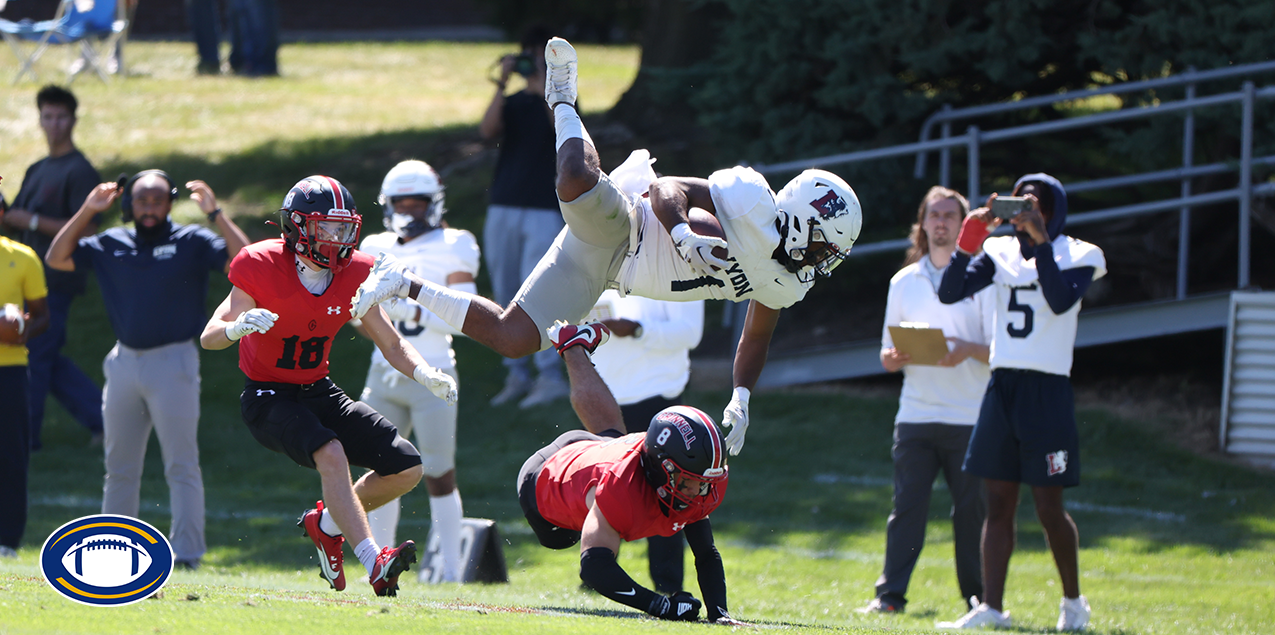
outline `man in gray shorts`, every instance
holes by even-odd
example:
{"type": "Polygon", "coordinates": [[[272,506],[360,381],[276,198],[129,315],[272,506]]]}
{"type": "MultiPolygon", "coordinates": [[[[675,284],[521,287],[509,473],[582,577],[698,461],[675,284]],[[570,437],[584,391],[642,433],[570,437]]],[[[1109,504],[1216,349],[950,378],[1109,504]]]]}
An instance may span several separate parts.
{"type": "Polygon", "coordinates": [[[422,280],[391,259],[381,258],[352,300],[352,314],[357,317],[391,297],[413,297],[448,324],[506,357],[522,357],[551,346],[545,331],[557,321],[579,322],[606,288],[659,300],[719,299],[751,302],[734,363],[734,392],[721,424],[732,429],[725,442],[731,454],[739,454],[748,424],[748,399],[763,367],[779,311],[801,300],[818,276],[827,276],[846,256],[860,232],[861,212],[855,192],[838,176],[822,170],[805,170],[775,195],[761,174],[741,166],[715,172],[707,178],[667,177],[656,179],[641,151],[610,175],[602,173],[597,152],[575,109],[577,54],[567,41],[555,37],[546,44],[546,100],[553,111],[557,138],[557,192],[566,226],[508,307],[422,280]],[[691,210],[695,209],[697,227],[721,226],[721,237],[698,234],[690,226],[691,210]]]}
{"type": "Polygon", "coordinates": [[[102,512],[136,517],[139,511],[140,480],[148,438],[153,427],[161,445],[173,516],[169,533],[177,566],[196,569],[205,550],[204,494],[197,441],[200,390],[199,357],[194,341],[207,319],[206,306],[209,271],[227,272],[230,260],[248,241],[246,235],[221,211],[211,188],[201,180],[184,184],[211,224],[219,229],[221,236],[205,227],[174,224],[168,216],[179,189],[171,177],[159,170],[147,170],[133,176],[122,188],[115,182],[100,184],[90,192],[79,211],[59,231],[45,256],[49,268],[65,271],[90,268],[96,272],[111,325],[119,340],[104,362],[106,381],[103,393],[105,476],[102,512]],[[98,214],[107,210],[118,196],[126,224],[85,238],[78,238],[98,214]]]}

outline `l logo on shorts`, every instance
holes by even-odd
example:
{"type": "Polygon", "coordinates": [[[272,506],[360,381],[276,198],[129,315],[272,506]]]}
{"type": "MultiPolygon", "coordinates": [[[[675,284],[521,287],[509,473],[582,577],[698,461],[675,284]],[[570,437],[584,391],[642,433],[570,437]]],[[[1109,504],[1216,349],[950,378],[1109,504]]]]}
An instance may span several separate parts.
{"type": "Polygon", "coordinates": [[[1064,473],[1067,468],[1067,450],[1059,450],[1045,455],[1047,466],[1047,475],[1052,476],[1064,473]]]}

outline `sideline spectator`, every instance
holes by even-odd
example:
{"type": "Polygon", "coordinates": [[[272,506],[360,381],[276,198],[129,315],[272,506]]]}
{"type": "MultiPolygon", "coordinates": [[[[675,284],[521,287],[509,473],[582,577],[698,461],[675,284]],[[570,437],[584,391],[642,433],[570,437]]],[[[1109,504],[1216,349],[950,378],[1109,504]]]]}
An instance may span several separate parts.
{"type": "Polygon", "coordinates": [[[235,74],[252,77],[278,75],[277,54],[279,43],[279,12],[275,0],[230,0],[230,19],[232,26],[232,49],[229,61],[232,70],[235,74]]]}
{"type": "Polygon", "coordinates": [[[1015,541],[1020,482],[1030,485],[1038,516],[1059,573],[1063,593],[1057,630],[1079,630],[1088,626],[1091,610],[1079,588],[1077,527],[1063,505],[1063,489],[1079,485],[1080,469],[1079,444],[1074,412],[1074,398],[1069,380],[1081,300],[1090,283],[1106,274],[1104,254],[1097,246],[1063,235],[1068,202],[1062,185],[1050,175],[1039,173],[1020,177],[1012,192],[1029,200],[1032,207],[1009,218],[1016,235],[983,239],[1002,221],[989,211],[997,195],[965,219],[958,240],[958,252],[943,277],[939,295],[943,303],[956,303],[993,284],[996,291],[995,329],[990,358],[992,374],[962,469],[985,480],[988,493],[988,512],[982,542],[985,595],[983,602],[955,622],[939,623],[940,628],[1010,627],[1012,619],[1003,609],[1004,584],[1015,541]]]}
{"type": "Polygon", "coordinates": [[[941,278],[955,251],[957,234],[969,207],[965,198],[953,190],[935,185],[921,202],[904,267],[891,278],[882,337],[881,362],[886,371],[904,373],[893,441],[894,481],[893,509],[888,519],[884,568],[876,586],[876,597],[859,612],[902,613],[907,603],[906,592],[924,542],[933,483],[941,470],[950,492],[957,579],[963,599],[983,596],[979,535],[987,512],[981,479],[960,470],[990,374],[987,364],[993,327],[994,295],[990,288],[979,292],[969,301],[946,306],[937,297],[941,278]],[[942,330],[951,344],[950,353],[935,366],[912,364],[910,356],[896,349],[888,327],[917,321],[942,330]]]}
{"type": "MultiPolygon", "coordinates": [[[[461,559],[462,500],[456,486],[455,464],[457,411],[422,385],[405,379],[378,348],[373,350],[372,363],[360,400],[385,416],[405,437],[414,432],[423,467],[429,503],[432,532],[440,536],[441,575],[437,575],[437,567],[420,567],[419,581],[463,582],[464,564],[461,559]],[[427,580],[426,570],[433,569],[437,576],[427,580]]],[[[425,162],[413,160],[397,164],[384,178],[379,200],[384,210],[384,226],[388,231],[366,237],[359,249],[375,257],[388,252],[421,277],[463,292],[476,293],[474,278],[479,268],[480,251],[475,237],[469,231],[444,227],[443,216],[446,212],[444,187],[437,173],[425,162]]],[[[399,333],[419,352],[428,364],[457,379],[455,354],[451,345],[456,331],[412,299],[396,299],[381,305],[399,333]]],[[[396,545],[396,530],[401,510],[400,499],[396,498],[368,514],[369,525],[377,544],[396,545]]]]}
{"type": "Polygon", "coordinates": [[[202,75],[218,75],[221,70],[220,50],[221,34],[221,19],[218,0],[185,0],[185,8],[199,60],[195,73],[202,75]]]}
{"type": "MultiPolygon", "coordinates": [[[[31,247],[42,260],[53,238],[81,206],[88,195],[101,180],[97,172],[74,144],[73,138],[78,102],[70,91],[55,85],[45,85],[36,96],[40,124],[49,147],[49,155],[28,167],[19,191],[3,220],[5,225],[22,231],[21,242],[31,247]]],[[[85,291],[87,275],[86,271],[68,272],[46,269],[50,323],[48,331],[28,341],[30,382],[30,440],[33,451],[41,448],[41,430],[47,394],[52,391],[53,395],[75,420],[91,432],[94,444],[102,441],[102,391],[72,360],[60,352],[66,342],[67,321],[72,299],[85,291]]],[[[87,218],[80,236],[95,233],[100,217],[87,218]]]]}
{"type": "MultiPolygon", "coordinates": [[[[480,134],[487,140],[500,139],[500,151],[490,192],[490,201],[484,226],[484,255],[493,286],[493,299],[502,306],[507,306],[564,226],[555,189],[556,137],[552,116],[544,100],[546,69],[544,58],[545,44],[553,34],[547,26],[537,25],[528,29],[522,37],[520,55],[505,55],[500,61],[500,77],[496,84],[496,91],[480,125],[480,134]],[[505,96],[507,80],[515,71],[526,79],[525,90],[505,96]]],[[[526,358],[502,359],[507,371],[504,387],[490,402],[495,407],[527,395],[518,404],[524,409],[566,397],[570,389],[563,378],[561,361],[553,350],[547,349],[526,358]],[[533,359],[538,375],[533,384],[527,360],[533,359]]]]}
{"type": "MultiPolygon", "coordinates": [[[[28,353],[25,345],[31,337],[49,328],[49,315],[43,265],[30,247],[0,235],[0,267],[5,273],[0,276],[0,306],[11,304],[25,308],[17,340],[0,340],[0,427],[0,509],[5,510],[0,515],[0,558],[14,558],[23,536],[27,519],[30,434],[28,399],[28,353]]],[[[4,206],[0,201],[0,221],[5,216],[4,206]]]]}
{"type": "Polygon", "coordinates": [[[96,270],[110,324],[119,340],[104,361],[105,476],[102,513],[138,516],[141,472],[152,427],[161,444],[173,521],[169,533],[177,566],[195,570],[206,549],[204,494],[197,439],[200,405],[199,354],[194,342],[205,322],[209,270],[227,272],[229,261],[248,241],[246,235],[219,209],[212,189],[201,180],[186,182],[192,198],[226,239],[203,227],[174,224],[168,216],[179,190],[163,170],[147,170],[133,176],[121,191],[117,183],[103,183],[94,189],[74,217],[55,237],[45,261],[59,271],[96,270]],[[134,224],[114,228],[76,241],[94,216],[104,211],[119,196],[124,220],[134,224]]]}
{"type": "MultiPolygon", "coordinates": [[[[600,298],[596,310],[603,324],[611,330],[612,338],[607,346],[599,349],[593,357],[596,370],[616,397],[627,433],[645,433],[655,416],[668,407],[682,404],[682,394],[690,378],[689,351],[698,345],[703,332],[704,304],[702,300],[686,302],[659,301],[637,296],[621,297],[616,290],[606,290],[600,298]]],[[[683,590],[684,568],[684,536],[680,531],[671,536],[652,535],[647,539],[650,575],[656,591],[669,595],[683,590]]]]}

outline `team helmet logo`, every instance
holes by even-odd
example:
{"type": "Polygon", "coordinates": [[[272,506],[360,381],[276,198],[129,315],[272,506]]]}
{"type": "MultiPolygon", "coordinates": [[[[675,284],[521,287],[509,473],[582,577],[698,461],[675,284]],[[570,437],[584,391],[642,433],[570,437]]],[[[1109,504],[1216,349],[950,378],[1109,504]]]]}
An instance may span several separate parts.
{"type": "Polygon", "coordinates": [[[84,604],[98,606],[120,606],[144,600],[162,588],[172,572],[174,557],[170,543],[162,533],[147,523],[130,517],[108,514],[99,514],[74,520],[57,529],[46,540],[41,551],[40,566],[45,579],[53,589],[69,599],[84,604]]]}
{"type": "Polygon", "coordinates": [[[295,189],[299,190],[305,196],[307,200],[310,200],[312,193],[321,191],[321,185],[310,180],[303,180],[296,184],[295,189]]]}
{"type": "Polygon", "coordinates": [[[836,217],[847,211],[847,205],[844,199],[838,195],[836,191],[830,188],[826,194],[820,198],[810,202],[810,205],[816,209],[820,218],[824,219],[836,217]]]}
{"type": "Polygon", "coordinates": [[[1060,450],[1045,455],[1047,466],[1047,475],[1052,476],[1064,473],[1067,469],[1067,464],[1068,454],[1066,450],[1060,450]]]}

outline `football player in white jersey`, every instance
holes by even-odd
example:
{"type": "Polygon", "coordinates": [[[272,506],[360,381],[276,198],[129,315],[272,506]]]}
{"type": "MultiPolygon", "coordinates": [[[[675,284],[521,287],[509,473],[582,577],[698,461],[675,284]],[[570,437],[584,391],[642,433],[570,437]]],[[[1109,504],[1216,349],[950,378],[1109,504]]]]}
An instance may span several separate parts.
{"type": "Polygon", "coordinates": [[[508,307],[404,275],[394,263],[383,260],[352,299],[356,317],[390,296],[415,298],[449,324],[506,357],[521,357],[551,346],[545,331],[558,320],[575,323],[585,316],[606,288],[661,300],[725,299],[750,302],[734,365],[734,392],[723,416],[723,426],[731,429],[726,441],[730,454],[739,454],[748,426],[748,398],[764,366],[770,341],[780,310],[801,300],[818,277],[830,275],[848,253],[861,230],[861,208],[854,191],[838,176],[822,170],[806,170],[775,194],[761,174],[743,166],[715,172],[708,179],[672,177],[649,180],[626,193],[613,175],[601,173],[597,152],[576,111],[576,52],[567,41],[554,37],[546,46],[546,101],[553,110],[557,140],[557,192],[567,225],[508,307]],[[712,215],[726,238],[696,234],[690,227],[690,213],[695,207],[712,215]]]}
{"type": "Polygon", "coordinates": [[[1104,254],[1097,246],[1062,234],[1067,212],[1066,192],[1054,177],[1042,173],[1025,175],[1016,182],[1013,195],[1026,197],[1031,207],[1009,218],[1016,235],[988,238],[989,231],[1002,222],[985,207],[970,214],[963,223],[956,252],[939,288],[939,300],[951,304],[994,284],[996,291],[994,334],[989,360],[992,373],[962,469],[985,479],[989,499],[982,541],[985,598],[958,621],[938,624],[945,628],[1008,627],[1011,619],[1003,609],[1004,585],[1015,541],[1015,520],[1021,483],[1030,484],[1038,518],[1044,530],[1060,576],[1063,595],[1057,629],[1078,631],[1088,624],[1091,609],[1079,589],[1077,528],[1063,506],[1063,488],[1079,485],[1080,466],[1073,396],[1069,380],[1081,299],[1091,283],[1106,274],[1104,254]]]}
{"type": "MultiPolygon", "coordinates": [[[[416,382],[401,381],[378,348],[374,349],[370,371],[360,399],[391,420],[403,436],[415,433],[415,444],[421,452],[425,483],[430,497],[431,531],[439,536],[442,563],[424,563],[420,568],[421,582],[462,581],[460,534],[463,504],[456,486],[455,465],[457,410],[416,382]]],[[[474,280],[479,268],[480,251],[475,237],[469,231],[444,227],[441,219],[446,210],[444,188],[437,173],[426,162],[411,160],[397,164],[385,177],[378,201],[383,206],[386,231],[365,237],[360,249],[372,255],[391,254],[418,278],[464,293],[476,293],[474,280]]],[[[397,297],[381,305],[397,329],[431,365],[456,378],[452,336],[459,333],[415,301],[397,297]]],[[[369,525],[378,544],[393,544],[401,507],[399,498],[368,514],[369,525]]]]}

